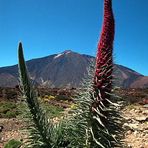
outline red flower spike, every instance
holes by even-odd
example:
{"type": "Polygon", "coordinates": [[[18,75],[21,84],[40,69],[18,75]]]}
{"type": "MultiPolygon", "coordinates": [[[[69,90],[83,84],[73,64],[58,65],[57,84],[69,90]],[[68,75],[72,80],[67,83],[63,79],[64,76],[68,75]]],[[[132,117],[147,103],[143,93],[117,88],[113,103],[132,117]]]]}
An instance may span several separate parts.
{"type": "Polygon", "coordinates": [[[113,49],[114,31],[114,18],[112,8],[112,0],[104,0],[104,19],[102,31],[100,40],[98,44],[98,49],[97,54],[95,71],[94,82],[94,88],[97,93],[99,88],[100,91],[102,96],[100,99],[101,101],[101,98],[104,99],[109,96],[104,94],[106,92],[110,93],[111,89],[112,74],[113,68],[113,59],[112,55],[113,49]]]}

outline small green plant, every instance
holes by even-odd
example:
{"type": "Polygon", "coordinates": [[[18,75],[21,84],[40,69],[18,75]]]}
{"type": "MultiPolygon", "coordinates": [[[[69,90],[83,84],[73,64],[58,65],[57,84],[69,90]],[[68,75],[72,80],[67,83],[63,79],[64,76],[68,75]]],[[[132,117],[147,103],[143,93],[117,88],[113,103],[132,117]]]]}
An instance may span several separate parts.
{"type": "Polygon", "coordinates": [[[2,101],[1,103],[0,101],[0,117],[3,118],[14,118],[19,114],[17,108],[17,106],[15,102],[2,101]]]}
{"type": "Polygon", "coordinates": [[[16,117],[18,114],[18,112],[14,111],[16,112],[10,111],[8,111],[5,115],[6,118],[16,118],[16,117]]]}
{"type": "Polygon", "coordinates": [[[57,95],[55,98],[55,100],[60,101],[70,101],[70,97],[69,97],[65,95],[57,95]]]}
{"type": "Polygon", "coordinates": [[[64,109],[61,107],[52,105],[48,103],[44,103],[43,105],[45,110],[46,110],[47,116],[49,116],[51,118],[57,117],[61,117],[63,114],[64,109]]]}
{"type": "Polygon", "coordinates": [[[14,139],[13,139],[9,141],[7,141],[9,142],[5,144],[4,148],[20,148],[22,144],[22,142],[14,139]]]}

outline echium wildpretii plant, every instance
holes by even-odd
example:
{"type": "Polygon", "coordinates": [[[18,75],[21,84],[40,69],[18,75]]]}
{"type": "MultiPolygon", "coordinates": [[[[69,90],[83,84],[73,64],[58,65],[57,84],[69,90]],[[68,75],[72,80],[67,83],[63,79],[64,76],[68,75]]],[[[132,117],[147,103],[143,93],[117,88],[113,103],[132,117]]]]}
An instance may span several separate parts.
{"type": "Polygon", "coordinates": [[[114,29],[114,19],[112,9],[112,0],[104,0],[104,19],[103,28],[100,41],[99,41],[96,61],[95,70],[91,70],[94,69],[90,67],[89,77],[86,79],[84,79],[82,90],[78,95],[76,101],[78,106],[74,112],[72,121],[76,123],[74,125],[72,122],[73,127],[77,132],[74,131],[75,138],[72,138],[73,144],[81,147],[96,148],[100,147],[105,148],[110,148],[114,147],[121,146],[118,140],[121,131],[120,124],[120,116],[116,108],[119,106],[115,103],[111,103],[117,99],[115,95],[111,93],[113,88],[112,83],[113,75],[112,77],[113,67],[113,51],[114,29]],[[83,145],[78,145],[81,143],[83,145]]]}
{"type": "Polygon", "coordinates": [[[27,138],[24,143],[25,147],[29,148],[52,148],[65,147],[65,144],[67,147],[67,141],[63,133],[64,129],[63,128],[64,122],[60,122],[60,123],[56,125],[52,124],[52,123],[49,117],[48,118],[39,100],[36,92],[34,88],[33,89],[33,85],[30,80],[27,70],[26,64],[24,58],[23,52],[22,43],[19,43],[18,53],[19,63],[20,86],[22,92],[24,97],[25,97],[27,107],[26,111],[27,115],[25,114],[24,114],[25,119],[27,118],[26,122],[28,131],[29,131],[29,134],[27,138]]]}
{"type": "Polygon", "coordinates": [[[39,103],[36,92],[34,90],[27,72],[27,70],[24,58],[23,53],[22,43],[19,43],[18,54],[19,61],[19,65],[20,83],[23,94],[26,99],[26,100],[30,114],[28,116],[30,120],[32,120],[31,124],[29,128],[29,132],[30,132],[26,146],[27,147],[41,147],[45,148],[49,146],[50,148],[51,132],[52,126],[48,121],[44,113],[39,104],[39,103]]]}
{"type": "Polygon", "coordinates": [[[94,137],[100,141],[105,148],[110,147],[114,147],[118,145],[115,140],[115,135],[118,135],[118,140],[121,129],[118,125],[119,125],[120,121],[120,117],[118,113],[118,111],[116,111],[115,107],[119,105],[115,104],[117,103],[112,103],[113,100],[115,102],[116,98],[115,99],[116,96],[112,94],[113,85],[113,48],[114,34],[115,26],[113,13],[112,8],[112,0],[104,0],[104,18],[103,27],[100,40],[98,46],[98,48],[96,60],[95,72],[93,82],[93,88],[92,99],[94,100],[91,106],[91,110],[93,115],[94,121],[92,125],[92,130],[94,133],[94,137]],[[97,124],[95,120],[101,121],[101,125],[97,124]],[[98,129],[98,132],[95,131],[98,129]]]}
{"type": "Polygon", "coordinates": [[[84,80],[82,88],[75,100],[77,105],[75,109],[72,110],[71,114],[68,115],[58,124],[54,126],[51,121],[47,117],[42,108],[39,102],[38,98],[30,81],[27,71],[26,66],[23,55],[22,46],[21,42],[19,45],[19,66],[21,86],[23,90],[23,93],[26,98],[26,100],[30,114],[29,118],[31,121],[30,129],[29,131],[30,135],[28,139],[28,147],[39,148],[75,148],[112,148],[118,146],[115,136],[118,135],[118,128],[119,116],[114,107],[115,103],[112,103],[112,82],[113,60],[112,56],[113,52],[114,28],[114,19],[112,9],[112,0],[104,0],[104,19],[103,28],[100,41],[99,42],[95,68],[91,65],[88,73],[88,77],[84,80]]]}

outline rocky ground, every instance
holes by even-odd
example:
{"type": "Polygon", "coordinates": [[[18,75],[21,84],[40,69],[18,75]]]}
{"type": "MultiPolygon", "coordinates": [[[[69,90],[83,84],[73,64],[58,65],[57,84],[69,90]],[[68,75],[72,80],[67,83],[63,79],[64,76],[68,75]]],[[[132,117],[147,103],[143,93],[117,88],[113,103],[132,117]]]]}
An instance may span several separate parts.
{"type": "MultiPolygon", "coordinates": [[[[124,148],[148,148],[148,121],[148,90],[137,90],[133,89],[131,90],[117,90],[117,94],[126,100],[124,106],[121,111],[121,113],[124,119],[123,126],[125,132],[123,133],[124,137],[123,141],[124,143],[124,148]]],[[[22,140],[27,136],[22,131],[23,126],[24,128],[23,121],[16,119],[18,118],[8,119],[0,118],[0,148],[4,148],[4,144],[10,140],[11,139],[22,140]]],[[[60,99],[53,100],[49,100],[51,101],[48,103],[58,106],[62,107],[65,111],[63,112],[65,113],[69,107],[69,103],[66,101],[60,101],[61,97],[63,100],[63,96],[67,96],[67,94],[63,94],[63,90],[61,95],[61,92],[60,95],[60,99]]],[[[49,94],[46,93],[42,96],[47,95],[54,95],[53,92],[49,94]]],[[[55,119],[54,123],[55,122],[58,121],[58,117],[53,119],[55,119]]],[[[68,98],[70,98],[70,95],[68,95],[68,98]]]]}
{"type": "MultiPolygon", "coordinates": [[[[125,120],[123,127],[125,130],[124,138],[123,141],[125,142],[124,147],[127,148],[148,148],[148,142],[147,144],[148,134],[148,106],[141,105],[137,104],[127,105],[122,111],[122,114],[125,120]]],[[[22,127],[23,127],[22,122],[17,119],[0,119],[0,126],[3,126],[4,128],[1,133],[0,138],[0,148],[3,148],[4,145],[3,144],[13,138],[18,140],[22,140],[25,136],[21,131],[22,127]]]]}
{"type": "Polygon", "coordinates": [[[148,107],[146,104],[145,106],[137,104],[133,105],[133,104],[124,108],[122,111],[123,116],[125,120],[125,124],[124,122],[123,126],[125,130],[125,138],[124,140],[127,145],[127,147],[132,148],[148,148],[148,115],[148,107]]]}
{"type": "Polygon", "coordinates": [[[14,139],[18,140],[22,140],[25,136],[22,131],[23,124],[21,123],[24,123],[19,120],[15,118],[13,119],[2,119],[1,117],[0,122],[0,126],[4,128],[0,131],[0,148],[3,148],[5,143],[7,143],[9,140],[14,139]]]}

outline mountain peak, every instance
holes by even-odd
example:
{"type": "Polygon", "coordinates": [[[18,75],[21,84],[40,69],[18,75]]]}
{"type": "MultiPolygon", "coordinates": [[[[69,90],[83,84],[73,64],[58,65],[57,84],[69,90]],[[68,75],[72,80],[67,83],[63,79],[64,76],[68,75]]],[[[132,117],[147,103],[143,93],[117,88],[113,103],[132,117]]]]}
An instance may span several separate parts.
{"type": "Polygon", "coordinates": [[[75,53],[71,50],[66,50],[61,53],[57,54],[54,58],[55,59],[60,57],[64,55],[70,54],[71,53],[75,53]]]}
{"type": "Polygon", "coordinates": [[[71,50],[66,50],[62,53],[66,54],[73,53],[73,51],[71,50]]]}

